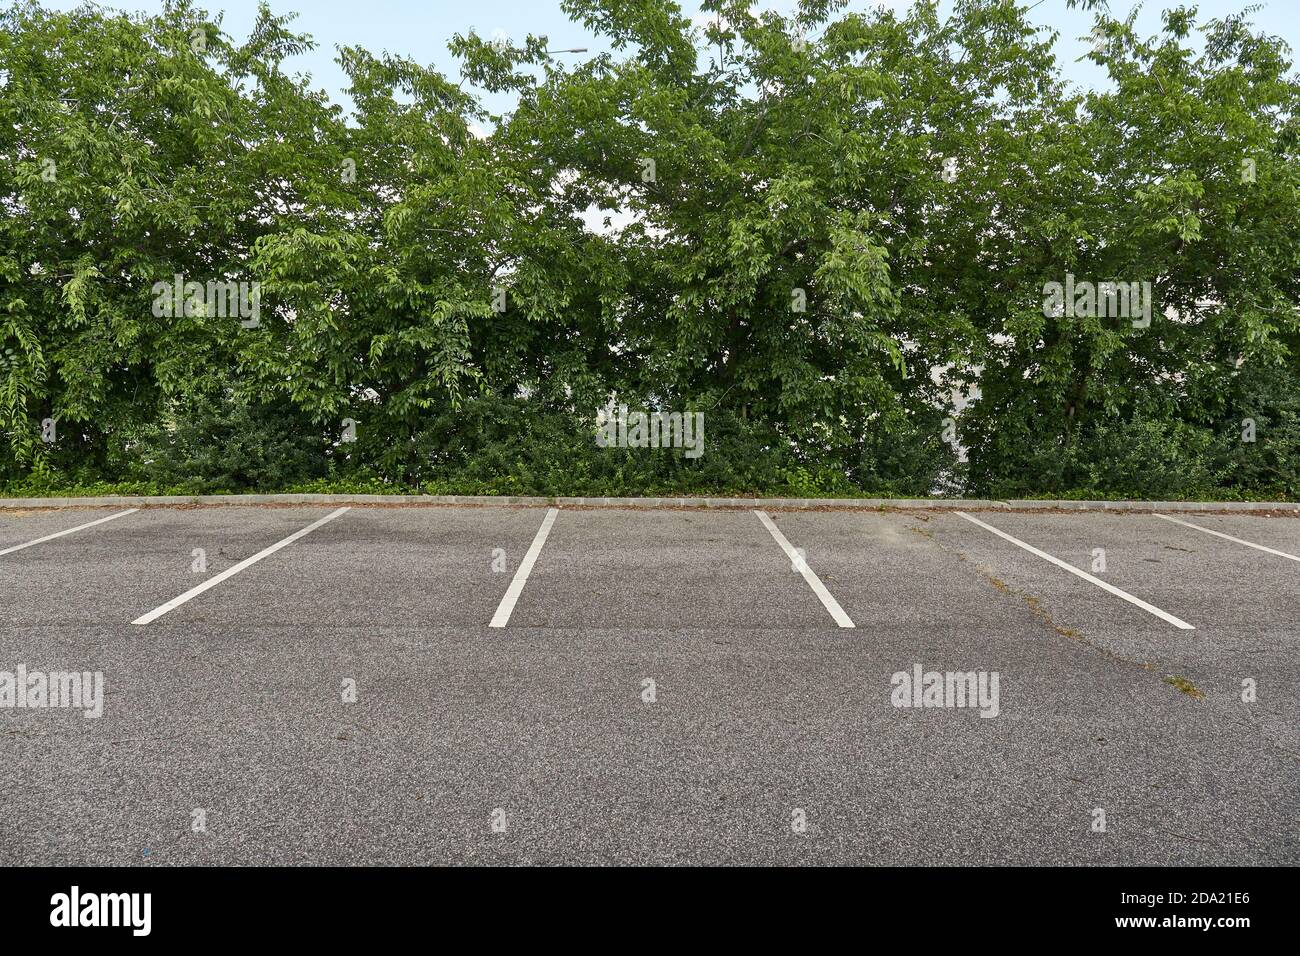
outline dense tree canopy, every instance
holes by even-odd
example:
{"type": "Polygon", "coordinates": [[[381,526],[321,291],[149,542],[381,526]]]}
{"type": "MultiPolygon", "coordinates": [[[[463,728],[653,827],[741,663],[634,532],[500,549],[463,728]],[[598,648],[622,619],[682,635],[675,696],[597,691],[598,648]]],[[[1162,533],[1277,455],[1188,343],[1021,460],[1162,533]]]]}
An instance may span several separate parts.
{"type": "Polygon", "coordinates": [[[1281,40],[1255,32],[1246,16],[1204,20],[1191,7],[1169,10],[1154,38],[1095,2],[1092,57],[1109,78],[1096,92],[1081,93],[1061,80],[1055,34],[1034,25],[1016,0],[957,0],[947,19],[927,0],[904,12],[854,12],[837,0],[802,0],[794,17],[754,12],[748,0],[707,0],[711,24],[700,30],[669,0],[561,0],[566,13],[606,41],[612,53],[561,59],[532,35],[512,47],[467,34],[451,43],[459,80],[405,59],[344,47],[337,55],[350,81],[347,111],[284,65],[312,42],[266,8],[242,45],[190,1],[149,17],[87,7],[65,14],[22,1],[0,13],[0,482],[16,490],[110,483],[193,490],[345,486],[540,493],[698,491],[1300,497],[1300,84],[1281,40]],[[707,454],[689,459],[678,449],[598,448],[597,410],[615,405],[706,413],[707,454]],[[1145,320],[1107,308],[1106,282],[1147,291],[1145,320]],[[1045,290],[1066,281],[1103,290],[1049,309],[1045,290]],[[213,286],[254,292],[230,309],[214,305],[213,286]],[[482,92],[509,95],[513,112],[489,115],[482,92]]]}

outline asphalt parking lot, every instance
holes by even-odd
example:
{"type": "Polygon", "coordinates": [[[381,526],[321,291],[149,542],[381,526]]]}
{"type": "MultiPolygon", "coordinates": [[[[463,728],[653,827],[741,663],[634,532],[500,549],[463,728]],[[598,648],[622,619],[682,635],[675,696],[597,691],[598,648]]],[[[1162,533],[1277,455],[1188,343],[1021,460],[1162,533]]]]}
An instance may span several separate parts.
{"type": "Polygon", "coordinates": [[[512,507],[224,507],[0,511],[0,670],[103,672],[103,717],[87,720],[75,709],[0,707],[0,864],[694,863],[1300,864],[1300,520],[1296,516],[997,512],[654,510],[512,507]],[[895,678],[921,671],[997,674],[996,707],[897,706],[895,678]]]}

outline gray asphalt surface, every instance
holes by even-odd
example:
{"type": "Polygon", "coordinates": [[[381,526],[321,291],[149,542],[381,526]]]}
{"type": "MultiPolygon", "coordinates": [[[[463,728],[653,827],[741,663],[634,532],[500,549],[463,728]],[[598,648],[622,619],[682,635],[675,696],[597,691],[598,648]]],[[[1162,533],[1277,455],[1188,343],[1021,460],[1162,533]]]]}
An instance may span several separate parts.
{"type": "MultiPolygon", "coordinates": [[[[1103,548],[1107,567],[1097,577],[1195,626],[1184,631],[950,512],[771,512],[773,520],[857,626],[841,629],[754,513],[561,509],[505,628],[487,627],[544,517],[545,508],[355,508],[144,626],[131,621],[329,513],[330,507],[150,508],[0,557],[0,669],[103,671],[105,712],[0,708],[0,864],[702,863],[1300,864],[1300,563],[1143,514],[977,512],[973,516],[1086,572],[1103,548]],[[1000,677],[999,716],[983,719],[975,708],[895,708],[891,676],[919,664],[927,671],[993,671],[1000,677]],[[206,551],[206,572],[191,571],[194,548],[206,551]],[[342,702],[344,680],[356,681],[357,702],[342,702]],[[1247,678],[1259,697],[1242,702],[1247,678]],[[207,831],[191,828],[201,808],[207,831]]],[[[1300,518],[1185,514],[1198,525],[1300,556],[1300,518]]],[[[0,511],[0,550],[122,510],[0,511]]]]}

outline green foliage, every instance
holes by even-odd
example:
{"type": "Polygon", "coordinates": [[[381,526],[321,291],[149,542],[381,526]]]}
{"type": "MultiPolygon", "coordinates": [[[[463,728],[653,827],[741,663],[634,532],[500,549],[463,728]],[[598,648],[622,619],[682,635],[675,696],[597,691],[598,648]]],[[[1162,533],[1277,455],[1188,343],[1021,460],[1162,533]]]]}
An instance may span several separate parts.
{"type": "Polygon", "coordinates": [[[1216,437],[1211,467],[1218,486],[1246,489],[1265,497],[1287,500],[1300,499],[1300,375],[1295,368],[1280,365],[1266,366],[1257,364],[1241,367],[1221,403],[1223,410],[1210,424],[1209,432],[1216,437]],[[1254,442],[1242,441],[1247,420],[1255,426],[1254,442]]]}
{"type": "Polygon", "coordinates": [[[232,392],[211,399],[188,398],[166,410],[163,421],[145,427],[114,451],[118,473],[149,484],[184,490],[178,493],[211,494],[254,488],[280,488],[326,476],[328,448],[326,436],[287,401],[267,405],[251,404],[232,392]]]}
{"type": "Polygon", "coordinates": [[[1063,84],[1054,56],[1055,39],[1011,0],[957,0],[947,20],[926,0],[903,12],[842,13],[838,2],[804,0],[790,18],[735,0],[705,2],[717,19],[701,31],[669,0],[562,0],[568,14],[608,40],[615,52],[561,63],[538,36],[504,50],[470,34],[451,43],[464,83],[401,57],[340,49],[353,108],[347,113],[282,65],[311,42],[265,6],[242,44],[188,0],[153,15],[124,15],[89,6],[62,13],[19,1],[0,18],[0,360],[0,486],[33,491],[112,487],[182,490],[435,489],[450,493],[914,495],[959,491],[984,496],[1296,497],[1300,492],[1300,180],[1297,79],[1282,41],[1253,32],[1244,15],[1200,22],[1194,9],[1168,10],[1160,34],[1144,38],[1097,0],[1068,0],[1097,17],[1092,58],[1110,74],[1104,90],[1084,95],[1063,84]],[[596,447],[594,414],[611,401],[651,409],[706,411],[706,453],[596,447]],[[1045,312],[1043,286],[1066,278],[1151,283],[1152,324],[1045,312]],[[210,307],[159,315],[155,283],[258,283],[260,316],[255,328],[210,307]],[[485,112],[475,89],[510,93],[517,108],[502,117],[485,112]]]}

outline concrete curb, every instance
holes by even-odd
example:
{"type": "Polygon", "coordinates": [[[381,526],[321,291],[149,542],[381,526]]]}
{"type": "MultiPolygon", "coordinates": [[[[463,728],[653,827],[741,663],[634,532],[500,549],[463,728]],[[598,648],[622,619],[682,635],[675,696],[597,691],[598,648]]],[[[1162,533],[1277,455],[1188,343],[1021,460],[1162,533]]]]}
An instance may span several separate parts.
{"type": "Polygon", "coordinates": [[[56,497],[0,499],[0,509],[32,509],[104,507],[319,504],[324,505],[420,505],[507,506],[656,509],[667,508],[796,510],[804,509],[843,510],[1011,510],[1110,511],[1137,512],[1300,511],[1300,502],[1192,502],[1032,500],[927,499],[651,498],[388,495],[360,494],[254,494],[246,495],[56,497]]]}

